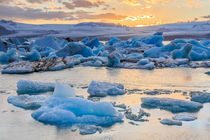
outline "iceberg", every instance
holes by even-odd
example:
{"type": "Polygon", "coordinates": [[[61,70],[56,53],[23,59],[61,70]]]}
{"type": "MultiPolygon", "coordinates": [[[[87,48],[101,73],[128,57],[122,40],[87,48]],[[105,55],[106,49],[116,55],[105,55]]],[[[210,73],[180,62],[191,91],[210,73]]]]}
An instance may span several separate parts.
{"type": "Polygon", "coordinates": [[[21,53],[21,58],[26,61],[31,61],[31,62],[40,60],[41,58],[41,57],[40,53],[36,50],[33,50],[29,53],[25,53],[21,52],[20,55],[21,53]]]}
{"type": "Polygon", "coordinates": [[[110,40],[105,44],[110,45],[112,45],[116,43],[121,41],[119,38],[115,37],[111,37],[110,40]]]}
{"type": "Polygon", "coordinates": [[[146,43],[147,44],[151,44],[156,46],[159,47],[163,46],[162,42],[164,39],[163,35],[161,33],[160,35],[160,31],[159,33],[156,34],[156,32],[154,35],[150,36],[147,37],[142,40],[142,42],[146,43]]]}
{"type": "Polygon", "coordinates": [[[89,86],[88,89],[88,93],[92,96],[96,96],[103,97],[109,95],[121,95],[125,94],[124,86],[121,84],[112,83],[104,82],[100,82],[92,81],[89,86]]]}
{"type": "Polygon", "coordinates": [[[93,102],[86,99],[84,99],[76,97],[64,98],[52,97],[47,101],[37,110],[32,113],[32,117],[36,120],[46,124],[48,124],[60,126],[70,126],[74,124],[87,124],[101,126],[107,126],[112,125],[112,124],[117,122],[121,122],[123,117],[122,114],[118,113],[110,103],[106,102],[93,102]]]}
{"type": "Polygon", "coordinates": [[[189,58],[189,54],[192,48],[192,45],[191,44],[187,44],[178,50],[176,50],[172,51],[172,57],[173,59],[182,58],[189,58]]]}
{"type": "Polygon", "coordinates": [[[95,47],[97,47],[102,43],[100,43],[98,38],[95,38],[89,41],[89,40],[86,41],[84,40],[82,41],[86,43],[84,44],[92,49],[95,47]]]}
{"type": "Polygon", "coordinates": [[[74,124],[96,125],[99,126],[107,126],[112,125],[112,124],[117,122],[121,122],[123,118],[123,115],[116,111],[112,105],[111,103],[105,102],[93,102],[86,99],[81,98],[77,97],[73,97],[75,94],[71,87],[65,84],[62,84],[58,82],[57,81],[55,90],[53,96],[48,100],[37,110],[32,113],[32,117],[36,120],[46,124],[49,124],[59,126],[70,126],[74,124]]]}
{"type": "Polygon", "coordinates": [[[158,58],[163,55],[161,54],[163,53],[161,49],[161,47],[153,47],[149,49],[144,52],[144,57],[157,58],[158,58]]]}
{"type": "Polygon", "coordinates": [[[60,49],[60,47],[61,47],[57,41],[57,38],[51,36],[47,36],[47,37],[40,38],[36,40],[35,41],[33,45],[36,45],[41,47],[42,48],[47,48],[48,47],[53,49],[56,50],[60,49]]]}
{"type": "Polygon", "coordinates": [[[9,103],[14,105],[14,106],[22,108],[28,110],[34,110],[40,108],[42,105],[43,104],[50,98],[50,95],[20,95],[18,96],[12,95],[10,96],[9,96],[7,100],[8,102],[9,103]]]}
{"type": "Polygon", "coordinates": [[[121,59],[123,58],[121,54],[117,51],[114,51],[108,55],[108,66],[111,67],[115,67],[119,64],[120,64],[121,59]]]}
{"type": "Polygon", "coordinates": [[[144,97],[146,98],[141,98],[142,102],[142,107],[149,108],[157,108],[170,111],[173,113],[184,112],[196,112],[200,110],[203,106],[202,104],[195,102],[191,101],[187,101],[175,99],[169,98],[162,98],[148,97],[144,97]]]}
{"type": "Polygon", "coordinates": [[[35,82],[36,81],[24,80],[19,80],[17,83],[17,92],[19,95],[22,94],[30,94],[30,95],[43,93],[44,92],[48,92],[52,91],[50,92],[54,91],[55,85],[56,84],[51,83],[35,82]]]}
{"type": "Polygon", "coordinates": [[[0,52],[0,64],[5,64],[10,63],[15,61],[19,61],[19,60],[16,54],[16,48],[15,50],[14,48],[9,50],[5,53],[6,52],[0,52]]]}
{"type": "Polygon", "coordinates": [[[81,43],[74,42],[70,42],[67,44],[62,48],[56,52],[56,54],[58,57],[71,56],[76,54],[80,54],[78,53],[81,52],[85,47],[86,46],[81,43]]]}
{"type": "Polygon", "coordinates": [[[184,121],[193,121],[198,118],[190,115],[180,114],[177,115],[172,117],[173,120],[184,121]]]}
{"type": "Polygon", "coordinates": [[[164,119],[160,121],[161,124],[166,125],[174,125],[181,126],[182,124],[182,122],[177,120],[169,119],[164,119]]]}

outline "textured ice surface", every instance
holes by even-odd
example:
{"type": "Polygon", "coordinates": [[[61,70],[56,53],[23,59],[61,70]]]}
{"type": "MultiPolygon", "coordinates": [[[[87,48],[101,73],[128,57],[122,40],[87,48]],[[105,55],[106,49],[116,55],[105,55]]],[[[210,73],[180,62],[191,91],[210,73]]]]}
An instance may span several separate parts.
{"type": "Polygon", "coordinates": [[[104,82],[100,82],[92,81],[88,88],[88,93],[92,96],[98,96],[103,97],[109,95],[120,95],[125,94],[124,86],[121,84],[112,83],[104,82]]]}
{"type": "Polygon", "coordinates": [[[142,102],[142,107],[151,108],[157,108],[170,111],[174,113],[181,112],[195,112],[200,110],[203,106],[202,104],[195,102],[191,101],[187,101],[175,99],[168,98],[164,98],[148,97],[144,97],[146,98],[141,98],[142,102]]]}
{"type": "Polygon", "coordinates": [[[20,94],[28,94],[32,95],[33,94],[37,94],[50,91],[54,91],[55,85],[56,84],[51,83],[35,82],[36,81],[23,80],[19,80],[17,83],[17,93],[20,94]]]}
{"type": "Polygon", "coordinates": [[[50,95],[20,95],[18,96],[12,95],[10,96],[9,96],[7,100],[8,100],[8,103],[13,104],[15,106],[25,109],[31,109],[31,110],[40,108],[43,103],[47,101],[50,97],[50,95]]]}
{"type": "Polygon", "coordinates": [[[179,114],[177,115],[173,117],[172,116],[173,120],[186,121],[192,121],[196,119],[197,119],[197,117],[189,115],[183,114],[179,114]]]}
{"type": "Polygon", "coordinates": [[[166,125],[176,125],[181,126],[182,124],[182,122],[177,120],[169,119],[164,119],[160,121],[161,124],[166,125]]]}

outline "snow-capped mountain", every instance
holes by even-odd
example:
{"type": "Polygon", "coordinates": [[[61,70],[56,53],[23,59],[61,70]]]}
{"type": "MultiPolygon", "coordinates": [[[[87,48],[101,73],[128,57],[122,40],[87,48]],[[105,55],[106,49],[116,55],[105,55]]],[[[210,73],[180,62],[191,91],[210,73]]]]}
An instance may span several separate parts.
{"type": "Polygon", "coordinates": [[[4,20],[0,20],[0,36],[4,38],[5,37],[23,37],[34,38],[42,36],[46,36],[49,35],[59,37],[69,37],[76,40],[81,39],[87,36],[92,37],[98,37],[102,40],[106,40],[112,36],[118,37],[122,39],[127,39],[133,37],[140,37],[149,35],[155,32],[164,32],[165,40],[170,40],[176,38],[193,38],[197,39],[206,38],[210,39],[210,21],[196,22],[183,23],[167,24],[154,26],[136,27],[129,27],[108,23],[87,22],[76,24],[48,24],[36,25],[30,24],[18,23],[11,21],[4,20]]]}

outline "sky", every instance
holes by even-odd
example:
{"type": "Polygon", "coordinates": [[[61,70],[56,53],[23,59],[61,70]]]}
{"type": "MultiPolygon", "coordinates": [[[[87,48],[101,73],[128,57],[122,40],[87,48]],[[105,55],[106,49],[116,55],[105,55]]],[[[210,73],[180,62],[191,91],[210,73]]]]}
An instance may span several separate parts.
{"type": "Polygon", "coordinates": [[[103,22],[112,23],[129,26],[142,26],[164,24],[181,22],[198,21],[203,21],[210,20],[210,0],[0,0],[0,19],[11,20],[18,22],[34,24],[74,24],[82,22],[103,22]]]}

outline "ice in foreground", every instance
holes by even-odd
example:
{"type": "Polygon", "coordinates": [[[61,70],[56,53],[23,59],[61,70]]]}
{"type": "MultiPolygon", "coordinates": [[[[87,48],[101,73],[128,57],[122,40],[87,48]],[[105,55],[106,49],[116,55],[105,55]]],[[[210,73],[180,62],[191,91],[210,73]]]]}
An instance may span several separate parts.
{"type": "Polygon", "coordinates": [[[50,97],[50,95],[30,95],[32,96],[28,95],[20,95],[18,96],[13,95],[9,96],[7,100],[9,102],[7,103],[14,104],[12,105],[25,109],[29,110],[28,109],[32,110],[40,108],[43,103],[47,101],[50,97]]]}
{"type": "Polygon", "coordinates": [[[170,111],[174,113],[183,112],[196,112],[200,110],[203,106],[202,104],[195,102],[191,101],[187,101],[175,99],[167,98],[162,98],[148,97],[144,97],[146,98],[141,98],[142,102],[142,107],[151,108],[157,108],[170,111]]]}
{"type": "Polygon", "coordinates": [[[173,117],[172,116],[173,120],[184,121],[195,121],[193,120],[197,119],[197,117],[189,115],[181,114],[179,114],[177,115],[173,117]]]}
{"type": "Polygon", "coordinates": [[[28,94],[32,95],[33,94],[37,94],[50,91],[54,91],[55,85],[56,84],[51,83],[35,82],[36,81],[23,80],[19,80],[17,83],[17,92],[19,95],[22,94],[28,94]]]}
{"type": "Polygon", "coordinates": [[[88,93],[92,96],[98,96],[103,97],[109,95],[121,95],[125,94],[124,86],[121,84],[112,83],[104,82],[100,82],[92,81],[88,88],[88,93]]]}
{"type": "Polygon", "coordinates": [[[121,122],[123,118],[123,115],[116,111],[112,105],[111,103],[105,102],[93,102],[86,99],[76,97],[72,97],[72,91],[71,87],[66,88],[67,85],[63,85],[58,83],[57,82],[55,90],[55,94],[39,108],[39,109],[32,113],[32,117],[36,120],[46,124],[54,125],[59,126],[70,126],[74,124],[87,124],[101,126],[106,126],[111,125],[117,122],[121,122]],[[65,86],[66,90],[62,90],[63,86],[65,86]]]}
{"type": "Polygon", "coordinates": [[[182,122],[177,120],[169,119],[164,119],[160,121],[161,124],[168,125],[176,125],[181,126],[182,124],[182,122]]]}

